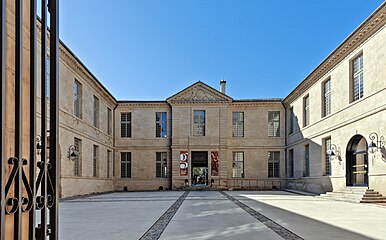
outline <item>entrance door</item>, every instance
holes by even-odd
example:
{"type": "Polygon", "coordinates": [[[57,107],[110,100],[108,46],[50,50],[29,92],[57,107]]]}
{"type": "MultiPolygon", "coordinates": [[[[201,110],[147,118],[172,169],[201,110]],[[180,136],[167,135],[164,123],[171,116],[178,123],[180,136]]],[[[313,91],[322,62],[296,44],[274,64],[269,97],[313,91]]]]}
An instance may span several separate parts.
{"type": "Polygon", "coordinates": [[[195,186],[204,186],[208,185],[208,152],[201,152],[196,151],[198,152],[192,152],[191,165],[192,165],[191,170],[192,185],[195,186]]]}
{"type": "Polygon", "coordinates": [[[368,166],[367,145],[367,141],[363,136],[359,135],[355,135],[349,142],[346,152],[346,186],[368,186],[368,166]]]}

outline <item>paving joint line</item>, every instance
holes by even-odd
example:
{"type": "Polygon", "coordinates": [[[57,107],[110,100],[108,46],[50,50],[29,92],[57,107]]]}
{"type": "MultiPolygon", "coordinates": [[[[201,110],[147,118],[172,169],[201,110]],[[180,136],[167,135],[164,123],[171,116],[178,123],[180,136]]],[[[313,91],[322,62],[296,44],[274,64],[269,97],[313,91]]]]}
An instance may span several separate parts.
{"type": "Polygon", "coordinates": [[[163,232],[166,228],[177,211],[184,201],[185,199],[188,195],[190,191],[187,191],[181,195],[173,204],[156,222],[143,234],[139,240],[154,240],[159,239],[163,232]]]}
{"type": "Polygon", "coordinates": [[[264,215],[258,212],[252,208],[226,193],[222,191],[218,191],[226,197],[236,205],[241,208],[253,217],[258,220],[285,240],[304,240],[303,238],[297,235],[291,231],[275,222],[264,215]]]}

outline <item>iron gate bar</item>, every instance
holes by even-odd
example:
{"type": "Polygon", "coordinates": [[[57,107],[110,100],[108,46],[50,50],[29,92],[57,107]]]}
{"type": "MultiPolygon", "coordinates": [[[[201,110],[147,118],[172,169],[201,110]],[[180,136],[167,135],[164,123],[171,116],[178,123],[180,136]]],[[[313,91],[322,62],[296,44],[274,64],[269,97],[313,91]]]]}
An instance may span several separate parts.
{"type": "Polygon", "coordinates": [[[35,239],[36,212],[36,198],[35,200],[36,192],[36,187],[35,183],[36,173],[36,113],[36,74],[36,27],[37,11],[36,0],[30,0],[30,149],[29,160],[30,158],[29,167],[29,181],[30,187],[32,191],[32,199],[30,199],[32,206],[29,212],[29,239],[35,239]]]}
{"type": "Polygon", "coordinates": [[[1,117],[0,122],[1,133],[0,142],[0,160],[1,164],[0,175],[0,204],[1,208],[0,217],[0,239],[4,239],[5,206],[5,184],[4,186],[5,180],[5,162],[4,164],[5,158],[5,87],[6,89],[5,78],[6,74],[5,73],[6,69],[5,68],[5,62],[6,56],[5,52],[6,42],[6,23],[5,19],[6,15],[6,0],[1,0],[0,11],[0,17],[1,21],[0,26],[1,43],[0,64],[1,77],[0,94],[1,101],[0,106],[1,117]]]}
{"type": "Polygon", "coordinates": [[[57,139],[59,139],[59,110],[59,70],[58,72],[59,64],[59,0],[49,0],[49,4],[48,9],[50,13],[50,125],[50,148],[49,155],[51,167],[48,170],[49,179],[52,181],[53,188],[49,188],[50,193],[53,197],[53,204],[50,209],[50,225],[51,227],[50,240],[54,239],[58,239],[58,215],[59,193],[58,194],[59,186],[59,178],[60,172],[58,160],[58,146],[57,139]]]}
{"type": "Polygon", "coordinates": [[[15,9],[15,74],[15,151],[14,155],[18,160],[19,164],[14,183],[15,198],[18,200],[18,207],[17,211],[14,215],[14,239],[21,240],[22,228],[22,213],[21,209],[22,185],[21,186],[22,179],[22,175],[20,170],[22,166],[21,162],[22,156],[22,89],[22,81],[23,73],[22,75],[23,51],[23,30],[23,0],[16,0],[15,9]]]}
{"type": "Polygon", "coordinates": [[[41,134],[42,138],[41,139],[42,148],[41,155],[42,168],[40,170],[43,174],[41,184],[41,196],[44,202],[44,206],[41,210],[41,221],[38,235],[39,235],[42,240],[47,238],[47,180],[47,150],[47,100],[46,102],[47,95],[47,75],[46,77],[47,68],[46,70],[47,60],[47,0],[42,0],[41,3],[41,67],[41,134]]]}

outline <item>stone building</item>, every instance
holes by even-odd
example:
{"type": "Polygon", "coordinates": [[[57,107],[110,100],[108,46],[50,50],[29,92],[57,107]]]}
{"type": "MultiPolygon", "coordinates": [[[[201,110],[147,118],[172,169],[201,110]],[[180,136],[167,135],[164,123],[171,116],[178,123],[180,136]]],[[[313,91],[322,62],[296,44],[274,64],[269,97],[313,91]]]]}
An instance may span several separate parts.
{"type": "Polygon", "coordinates": [[[287,124],[287,187],[319,193],[333,190],[337,191],[348,186],[368,186],[386,194],[386,177],[385,143],[383,137],[386,133],[386,24],[386,4],[384,3],[351,34],[290,93],[283,101],[286,108],[287,124]],[[367,148],[372,141],[378,148],[367,148]]]}
{"type": "MultiPolygon", "coordinates": [[[[156,102],[136,101],[119,101],[115,114],[115,141],[116,153],[115,162],[122,164],[116,166],[116,171],[122,174],[115,181],[115,190],[177,189],[186,186],[213,186],[223,188],[244,187],[283,187],[285,175],[285,157],[284,108],[280,99],[234,100],[223,92],[218,91],[202,82],[198,82],[163,101],[156,102]]],[[[222,83],[225,90],[225,80],[222,83]]]]}
{"type": "Polygon", "coordinates": [[[384,3],[351,34],[290,93],[283,99],[261,99],[237,100],[225,94],[225,81],[219,91],[201,82],[197,82],[167,99],[158,101],[117,101],[69,49],[62,43],[60,49],[60,114],[61,196],[66,197],[104,191],[178,189],[187,186],[210,186],[223,189],[252,188],[290,188],[318,193],[342,189],[347,186],[367,186],[386,194],[386,167],[384,137],[386,130],[385,94],[386,90],[386,29],[386,3],[384,3]],[[378,141],[370,137],[371,132],[378,134],[378,141]],[[373,142],[379,148],[367,147],[373,142]]]}

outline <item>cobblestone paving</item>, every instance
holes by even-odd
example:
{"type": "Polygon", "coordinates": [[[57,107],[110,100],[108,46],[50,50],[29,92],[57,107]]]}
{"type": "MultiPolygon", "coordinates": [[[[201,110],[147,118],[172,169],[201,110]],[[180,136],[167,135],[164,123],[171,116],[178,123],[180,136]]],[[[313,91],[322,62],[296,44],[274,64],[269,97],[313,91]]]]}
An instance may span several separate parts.
{"type": "Polygon", "coordinates": [[[154,240],[159,239],[159,238],[181,205],[190,192],[188,191],[187,191],[163,214],[154,224],[140,239],[141,240],[154,240]]]}
{"type": "Polygon", "coordinates": [[[228,199],[238,206],[244,210],[249,214],[261,222],[266,226],[286,240],[300,240],[304,239],[300,237],[299,236],[280,225],[263,215],[231,196],[224,192],[220,191],[220,193],[227,197],[228,199]]]}

